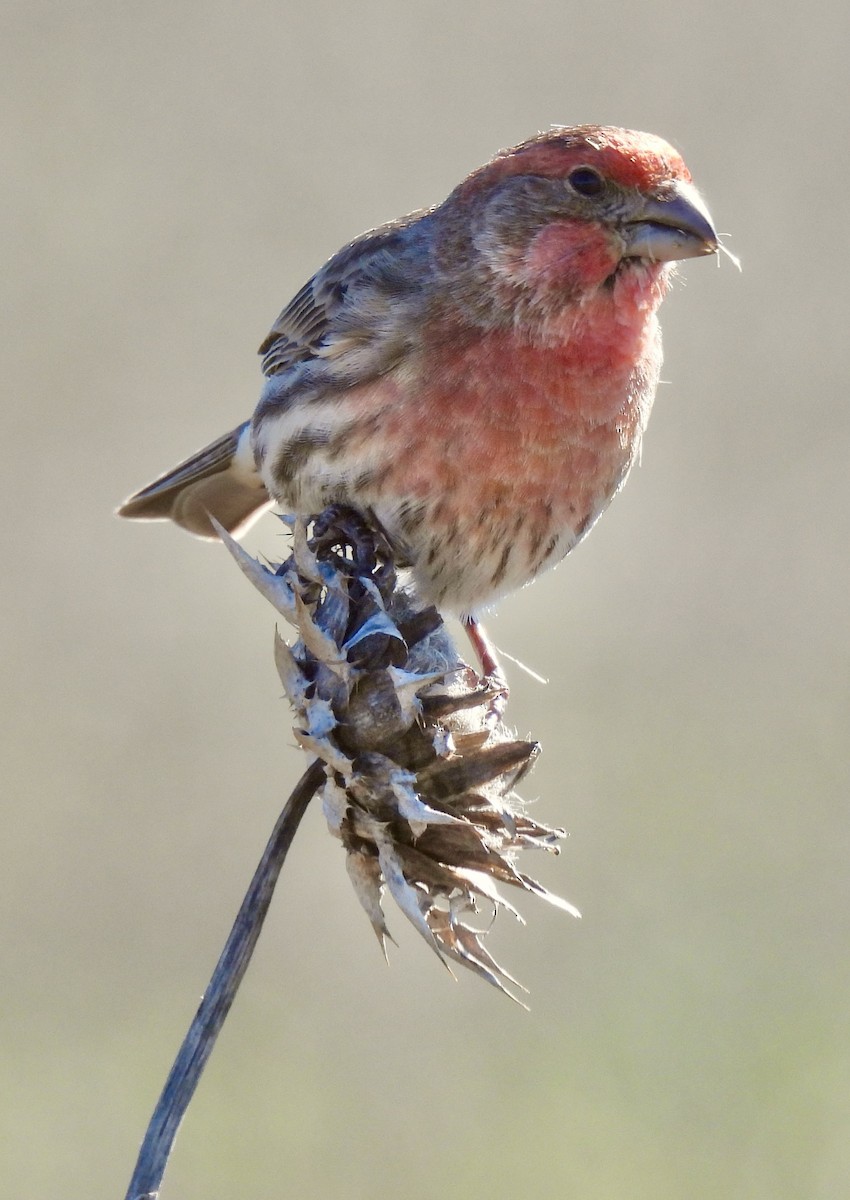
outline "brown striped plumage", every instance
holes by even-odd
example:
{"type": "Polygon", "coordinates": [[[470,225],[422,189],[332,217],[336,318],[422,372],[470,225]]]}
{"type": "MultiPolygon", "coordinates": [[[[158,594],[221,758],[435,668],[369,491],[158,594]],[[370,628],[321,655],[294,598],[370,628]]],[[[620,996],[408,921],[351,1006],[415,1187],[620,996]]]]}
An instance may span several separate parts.
{"type": "Polygon", "coordinates": [[[120,511],[129,517],[171,517],[202,536],[211,534],[205,510],[235,529],[272,498],[289,510],[312,514],[337,501],[374,513],[413,572],[426,599],[469,614],[558,560],[583,537],[622,485],[636,456],[657,385],[661,354],[656,311],[666,291],[673,260],[710,253],[718,246],[711,224],[678,153],[653,135],[597,126],[555,130],[504,152],[466,179],[443,204],[365,234],[334,256],[284,309],[261,348],[266,383],[254,419],[130,499],[120,511]]]}

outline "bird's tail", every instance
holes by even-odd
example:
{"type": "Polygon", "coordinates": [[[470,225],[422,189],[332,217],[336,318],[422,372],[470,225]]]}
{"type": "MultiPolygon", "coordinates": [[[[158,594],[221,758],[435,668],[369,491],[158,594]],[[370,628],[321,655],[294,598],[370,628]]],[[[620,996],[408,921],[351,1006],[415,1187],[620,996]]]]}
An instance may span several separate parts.
{"type": "Polygon", "coordinates": [[[241,532],[271,503],[271,499],[256,469],[250,442],[250,422],[246,422],[201,450],[125,500],[116,511],[118,516],[143,520],[172,520],[198,537],[213,539],[217,536],[209,520],[211,514],[230,532],[241,532]]]}

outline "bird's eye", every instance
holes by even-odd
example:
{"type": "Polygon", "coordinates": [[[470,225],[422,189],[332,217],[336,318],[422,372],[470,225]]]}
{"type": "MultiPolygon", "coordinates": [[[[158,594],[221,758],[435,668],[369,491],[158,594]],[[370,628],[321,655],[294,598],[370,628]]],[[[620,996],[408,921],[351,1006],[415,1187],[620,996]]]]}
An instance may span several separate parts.
{"type": "Polygon", "coordinates": [[[605,185],[600,173],[589,167],[579,167],[570,172],[567,178],[572,188],[581,195],[587,197],[595,197],[601,194],[605,185]]]}

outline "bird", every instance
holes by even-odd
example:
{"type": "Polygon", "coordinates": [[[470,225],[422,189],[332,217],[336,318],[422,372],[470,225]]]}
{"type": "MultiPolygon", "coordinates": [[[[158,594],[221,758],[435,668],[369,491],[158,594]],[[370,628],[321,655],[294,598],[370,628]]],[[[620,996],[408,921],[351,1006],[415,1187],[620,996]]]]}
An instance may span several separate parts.
{"type": "Polygon", "coordinates": [[[334,254],[286,305],[260,347],[264,384],[253,416],[125,500],[117,511],[124,518],[171,521],[203,539],[218,537],[211,517],[236,536],[272,503],[306,518],[339,503],[379,523],[401,564],[409,566],[421,600],[461,617],[474,630],[482,610],[564,558],[588,533],[624,483],[638,457],[663,361],[657,313],[679,260],[716,254],[719,242],[709,211],[678,151],[657,135],[605,125],[557,126],[498,153],[462,180],[443,202],[367,231],[334,254]]]}

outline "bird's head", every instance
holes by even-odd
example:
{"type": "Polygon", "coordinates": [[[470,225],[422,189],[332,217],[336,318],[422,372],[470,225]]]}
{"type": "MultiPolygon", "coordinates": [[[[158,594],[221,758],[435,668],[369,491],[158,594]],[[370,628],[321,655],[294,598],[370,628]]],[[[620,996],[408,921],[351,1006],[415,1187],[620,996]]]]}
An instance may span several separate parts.
{"type": "Polygon", "coordinates": [[[533,293],[551,303],[579,300],[613,282],[633,267],[640,267],[643,280],[660,296],[673,261],[716,253],[718,240],[709,214],[679,153],[656,135],[604,126],[557,128],[503,152],[468,177],[446,201],[447,231],[465,229],[463,246],[449,234],[444,244],[463,254],[481,285],[485,274],[506,293],[533,293]]]}

